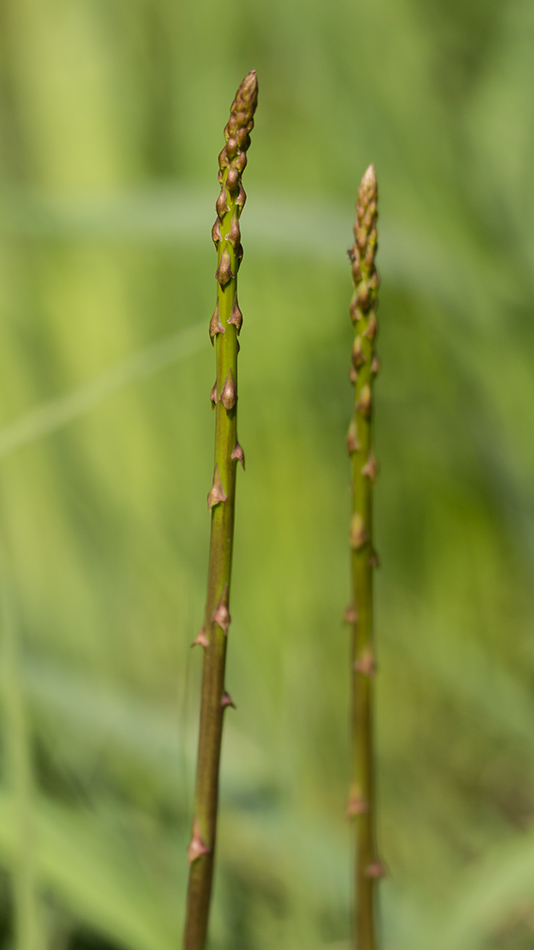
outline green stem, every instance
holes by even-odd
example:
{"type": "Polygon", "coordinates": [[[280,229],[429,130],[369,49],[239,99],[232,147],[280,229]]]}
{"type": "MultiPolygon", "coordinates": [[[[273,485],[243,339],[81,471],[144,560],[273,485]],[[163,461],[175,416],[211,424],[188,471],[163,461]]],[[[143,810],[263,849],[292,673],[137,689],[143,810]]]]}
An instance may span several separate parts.
{"type": "Polygon", "coordinates": [[[371,165],[365,173],[359,189],[354,230],[355,242],[349,253],[355,290],[350,309],[355,332],[350,375],[355,388],[354,416],[348,434],[347,447],[352,460],[353,488],[353,505],[350,536],[352,555],[352,602],[348,610],[348,619],[352,626],[352,775],[348,812],[356,826],[354,946],[358,950],[376,950],[378,943],[376,919],[376,885],[384,871],[377,856],[373,726],[374,675],[376,668],[373,640],[373,571],[377,564],[377,556],[373,546],[372,505],[373,484],[376,476],[376,464],[372,442],[373,384],[379,366],[374,347],[377,329],[376,304],[378,280],[375,264],[377,241],[377,187],[374,169],[371,165]]]}
{"type": "Polygon", "coordinates": [[[254,70],[245,77],[237,92],[225,131],[226,144],[219,156],[219,181],[222,189],[216,204],[217,217],[211,234],[218,252],[217,282],[217,303],[210,325],[210,339],[216,346],[217,378],[210,397],[216,411],[215,457],[213,484],[207,498],[211,514],[211,534],[205,623],[195,641],[204,649],[197,771],[192,839],[188,849],[190,870],[184,941],[184,950],[203,950],[206,940],[213,875],[218,799],[219,769],[224,709],[233,703],[225,689],[225,662],[228,630],[230,622],[229,605],[234,525],[236,469],[238,460],[244,465],[243,452],[238,442],[236,429],[238,336],[243,319],[237,301],[237,274],[242,257],[239,220],[246,198],[241,179],[246,162],[257,99],[257,78],[254,70]]]}

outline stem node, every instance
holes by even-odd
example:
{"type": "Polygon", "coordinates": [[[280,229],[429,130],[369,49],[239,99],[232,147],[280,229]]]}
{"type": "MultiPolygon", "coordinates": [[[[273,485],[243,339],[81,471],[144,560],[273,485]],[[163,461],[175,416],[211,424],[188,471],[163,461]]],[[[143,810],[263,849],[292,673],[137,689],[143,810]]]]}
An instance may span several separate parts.
{"type": "Polygon", "coordinates": [[[221,706],[224,708],[229,707],[236,709],[237,708],[234,703],[229,693],[225,691],[222,698],[221,702],[221,706]]]}
{"type": "Polygon", "coordinates": [[[224,492],[219,472],[218,465],[215,466],[213,483],[207,498],[209,510],[220,503],[223,503],[227,501],[227,496],[224,492]]]}
{"type": "Polygon", "coordinates": [[[205,630],[204,624],[199,631],[196,637],[191,644],[191,648],[197,645],[201,645],[202,647],[207,648],[208,642],[205,630]]]}
{"type": "Polygon", "coordinates": [[[195,819],[193,826],[193,832],[191,840],[187,850],[188,861],[191,866],[195,862],[200,858],[210,852],[210,848],[206,844],[201,834],[197,820],[195,819]]]}
{"type": "Polygon", "coordinates": [[[212,617],[212,622],[215,622],[222,630],[227,637],[231,619],[228,607],[229,598],[228,583],[226,583],[222,593],[212,617]]]}

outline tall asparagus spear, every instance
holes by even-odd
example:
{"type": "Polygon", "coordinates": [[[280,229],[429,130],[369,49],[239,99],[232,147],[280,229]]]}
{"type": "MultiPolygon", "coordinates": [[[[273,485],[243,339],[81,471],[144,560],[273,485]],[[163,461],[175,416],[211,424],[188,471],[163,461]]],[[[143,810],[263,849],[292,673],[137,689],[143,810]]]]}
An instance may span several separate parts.
{"type": "Polygon", "coordinates": [[[353,507],[350,534],[352,570],[352,601],[347,611],[347,618],[352,626],[352,776],[347,815],[355,820],[356,830],[354,945],[357,950],[376,950],[378,943],[376,920],[376,885],[384,870],[377,856],[373,732],[373,680],[376,667],[373,640],[373,570],[377,564],[377,556],[373,546],[372,517],[372,493],[377,470],[372,441],[373,384],[379,365],[374,348],[377,330],[376,307],[378,283],[375,261],[377,245],[377,182],[372,164],[365,173],[359,189],[354,230],[355,241],[350,251],[354,289],[350,312],[355,331],[350,376],[355,388],[354,414],[347,437],[347,448],[352,460],[353,490],[353,507]]]}
{"type": "Polygon", "coordinates": [[[237,274],[243,254],[240,238],[239,220],[246,198],[241,179],[246,162],[258,92],[256,72],[252,70],[241,83],[231,108],[229,121],[224,131],[226,143],[219,156],[219,179],[221,191],[216,203],[217,217],[211,233],[218,254],[216,307],[210,323],[210,337],[216,348],[217,377],[210,396],[216,412],[215,456],[213,482],[208,495],[208,507],[211,512],[211,533],[205,622],[195,641],[202,646],[204,652],[197,771],[192,838],[188,850],[190,869],[183,950],[201,950],[205,947],[213,876],[218,796],[219,767],[224,709],[233,703],[225,688],[224,676],[227,639],[230,622],[229,604],[234,524],[236,468],[238,460],[244,465],[243,451],[237,439],[236,425],[238,336],[243,322],[237,299],[237,274]]]}

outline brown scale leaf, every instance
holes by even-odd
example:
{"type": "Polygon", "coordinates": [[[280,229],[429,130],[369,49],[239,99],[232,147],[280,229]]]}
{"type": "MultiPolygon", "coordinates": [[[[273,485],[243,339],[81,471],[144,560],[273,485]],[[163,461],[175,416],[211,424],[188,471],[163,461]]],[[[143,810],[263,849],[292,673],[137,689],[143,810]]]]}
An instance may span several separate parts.
{"type": "Polygon", "coordinates": [[[225,584],[224,588],[214,613],[211,620],[219,625],[226,636],[228,634],[228,630],[231,622],[231,619],[228,607],[229,601],[229,593],[228,584],[225,584]]]}
{"type": "Polygon", "coordinates": [[[229,693],[225,691],[222,698],[221,702],[221,706],[224,708],[229,707],[236,709],[237,708],[234,703],[229,693]]]}
{"type": "Polygon", "coordinates": [[[231,458],[238,461],[242,463],[243,470],[245,470],[245,461],[244,452],[242,446],[237,441],[231,456],[231,458]]]}
{"type": "Polygon", "coordinates": [[[232,308],[232,312],[231,316],[228,321],[228,324],[232,324],[236,326],[237,334],[239,334],[241,330],[243,319],[242,313],[238,304],[237,295],[235,295],[232,308]]]}
{"type": "Polygon", "coordinates": [[[385,866],[381,861],[377,860],[377,861],[371,863],[366,869],[365,873],[367,878],[376,879],[380,879],[386,876],[387,872],[385,866]]]}
{"type": "Polygon", "coordinates": [[[372,411],[372,397],[371,390],[368,384],[365,384],[362,388],[359,400],[356,406],[356,410],[366,419],[370,418],[372,411]]]}
{"type": "Polygon", "coordinates": [[[190,646],[193,647],[197,645],[201,645],[202,647],[207,648],[208,644],[208,640],[207,639],[204,624],[199,631],[196,637],[193,641],[190,646]]]}
{"type": "Polygon", "coordinates": [[[197,820],[195,819],[193,827],[193,832],[191,840],[187,850],[187,854],[189,863],[190,865],[204,855],[209,853],[210,849],[206,844],[201,834],[197,820]]]}
{"type": "Polygon", "coordinates": [[[215,336],[219,333],[224,333],[225,331],[220,319],[219,309],[218,302],[215,309],[215,310],[210,321],[209,333],[212,346],[214,343],[215,336]]]}
{"type": "Polygon", "coordinates": [[[367,812],[368,810],[368,803],[360,797],[356,795],[352,795],[349,799],[346,810],[346,814],[348,818],[356,817],[367,812]]]}
{"type": "Polygon", "coordinates": [[[375,457],[372,451],[367,461],[361,470],[362,475],[367,476],[373,483],[376,479],[377,473],[377,462],[375,457]]]}
{"type": "Polygon", "coordinates": [[[237,389],[232,370],[230,369],[224,382],[221,392],[219,396],[219,400],[227,411],[228,412],[236,405],[237,399],[237,389]]]}
{"type": "Polygon", "coordinates": [[[376,671],[376,662],[373,654],[370,649],[366,649],[358,660],[354,664],[354,671],[362,674],[368,677],[375,675],[376,671]]]}
{"type": "Polygon", "coordinates": [[[228,249],[226,247],[222,253],[218,267],[216,271],[216,279],[223,289],[233,278],[235,276],[232,270],[230,256],[228,249]]]}
{"type": "Polygon", "coordinates": [[[226,502],[227,498],[222,485],[218,468],[218,464],[215,467],[213,483],[207,497],[208,505],[208,509],[210,510],[217,504],[226,502]]]}
{"type": "Polygon", "coordinates": [[[350,539],[351,547],[355,550],[359,550],[366,544],[369,542],[369,537],[365,529],[362,517],[358,512],[355,512],[353,516],[351,524],[350,539]]]}

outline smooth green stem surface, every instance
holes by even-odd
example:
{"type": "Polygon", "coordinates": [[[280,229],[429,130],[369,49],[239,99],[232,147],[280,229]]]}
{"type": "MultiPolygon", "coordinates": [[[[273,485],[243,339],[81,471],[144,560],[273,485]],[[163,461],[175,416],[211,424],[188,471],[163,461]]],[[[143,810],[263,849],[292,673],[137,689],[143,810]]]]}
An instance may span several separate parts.
{"type": "Polygon", "coordinates": [[[219,158],[221,193],[217,202],[217,217],[212,234],[218,252],[217,283],[217,304],[210,326],[210,336],[216,347],[216,382],[211,395],[215,410],[215,452],[213,484],[208,496],[208,506],[211,512],[211,532],[205,621],[197,640],[204,650],[198,755],[192,839],[188,851],[190,870],[184,940],[184,950],[203,950],[206,942],[213,877],[217,819],[220,758],[224,711],[232,702],[225,688],[225,662],[230,616],[229,611],[234,527],[236,467],[238,461],[244,462],[242,450],[237,440],[237,372],[238,336],[242,319],[237,300],[237,275],[242,255],[239,220],[246,197],[241,182],[257,98],[256,73],[250,72],[238,89],[225,132],[226,144],[219,158]]]}
{"type": "Polygon", "coordinates": [[[359,191],[354,231],[355,241],[350,253],[355,290],[351,305],[351,316],[355,331],[350,377],[355,389],[354,414],[347,441],[352,463],[353,506],[350,537],[352,594],[349,616],[352,628],[351,665],[352,691],[352,773],[348,812],[356,826],[354,917],[354,950],[378,950],[376,884],[384,872],[377,855],[374,732],[374,679],[376,668],[373,638],[373,574],[378,560],[373,545],[373,486],[376,475],[376,464],[372,444],[373,384],[379,366],[375,352],[377,275],[375,270],[377,195],[376,180],[372,165],[365,174],[359,191]]]}

